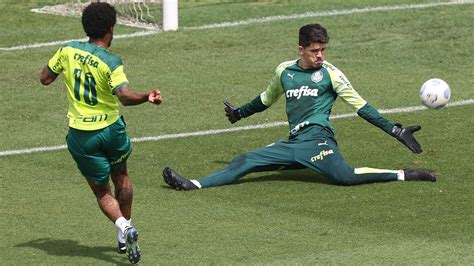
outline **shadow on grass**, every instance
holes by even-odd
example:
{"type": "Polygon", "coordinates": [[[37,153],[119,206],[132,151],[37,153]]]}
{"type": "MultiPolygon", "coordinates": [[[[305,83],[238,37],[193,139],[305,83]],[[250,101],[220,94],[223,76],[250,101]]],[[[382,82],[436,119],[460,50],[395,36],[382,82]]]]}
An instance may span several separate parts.
{"type": "MultiPolygon", "coordinates": [[[[15,245],[15,247],[25,247],[34,248],[45,251],[49,255],[56,256],[79,257],[88,257],[100,260],[102,261],[119,265],[129,265],[123,261],[115,256],[107,254],[115,251],[115,249],[109,246],[100,246],[96,247],[90,246],[85,246],[78,243],[78,241],[70,240],[62,240],[46,238],[41,238],[35,240],[15,245]]],[[[122,257],[126,260],[126,256],[122,257]]]]}

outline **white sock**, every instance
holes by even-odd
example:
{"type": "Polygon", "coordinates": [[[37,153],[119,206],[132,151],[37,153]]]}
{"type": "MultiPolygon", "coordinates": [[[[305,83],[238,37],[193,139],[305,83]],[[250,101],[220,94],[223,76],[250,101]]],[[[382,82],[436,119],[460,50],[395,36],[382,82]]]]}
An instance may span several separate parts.
{"type": "Polygon", "coordinates": [[[197,186],[199,189],[202,188],[201,183],[200,185],[199,181],[195,180],[190,180],[193,184],[197,186]]]}
{"type": "Polygon", "coordinates": [[[118,234],[118,241],[121,243],[125,243],[125,237],[124,233],[123,233],[118,229],[117,228],[118,234]]]}
{"type": "Polygon", "coordinates": [[[405,181],[405,177],[404,172],[403,170],[400,170],[398,174],[398,176],[397,180],[400,181],[405,181]]]}
{"type": "MultiPolygon", "coordinates": [[[[117,227],[118,235],[118,241],[121,243],[125,243],[125,236],[124,232],[123,232],[118,228],[117,227]]],[[[127,220],[125,220],[125,224],[126,224],[125,228],[130,227],[131,225],[131,219],[127,220]]]]}
{"type": "Polygon", "coordinates": [[[121,233],[125,233],[126,228],[130,226],[126,219],[122,216],[123,217],[119,217],[115,222],[116,227],[118,228],[121,233]]]}

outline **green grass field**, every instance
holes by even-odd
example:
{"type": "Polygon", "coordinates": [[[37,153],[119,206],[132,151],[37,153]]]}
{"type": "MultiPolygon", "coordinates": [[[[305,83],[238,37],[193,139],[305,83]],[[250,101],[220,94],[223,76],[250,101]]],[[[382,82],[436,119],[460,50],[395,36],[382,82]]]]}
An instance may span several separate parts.
{"type": "MultiPolygon", "coordinates": [[[[325,264],[474,265],[474,162],[473,126],[474,105],[468,104],[435,111],[430,110],[387,114],[386,118],[406,125],[420,124],[422,129],[416,136],[423,146],[424,154],[415,155],[387,134],[356,117],[333,120],[340,149],[352,165],[396,169],[411,167],[433,169],[439,178],[437,183],[399,182],[343,187],[333,185],[324,178],[308,170],[268,172],[248,175],[235,185],[190,192],[177,192],[167,187],[160,176],[164,166],[171,166],[187,177],[198,178],[224,167],[234,156],[287,137],[288,128],[283,126],[194,137],[174,138],[133,143],[134,150],[128,164],[134,187],[133,223],[140,231],[141,263],[148,265],[232,264],[301,265],[325,264]]],[[[180,30],[142,37],[115,39],[110,51],[121,56],[133,90],[142,91],[159,87],[165,100],[161,106],[122,107],[130,137],[137,138],[257,125],[286,120],[283,99],[265,112],[231,125],[224,116],[222,100],[227,99],[239,105],[251,100],[265,88],[277,64],[297,57],[297,29],[304,24],[318,22],[326,26],[331,37],[325,58],[344,72],[358,92],[373,105],[381,109],[401,108],[419,105],[418,88],[427,79],[437,77],[446,80],[452,88],[452,102],[473,99],[474,5],[468,4],[376,11],[375,7],[448,1],[373,0],[289,1],[183,1],[180,5],[180,30]],[[367,9],[371,12],[281,20],[210,29],[188,29],[204,25],[271,16],[340,10],[367,9]]],[[[94,197],[66,149],[0,156],[1,264],[128,264],[126,257],[116,253],[116,229],[99,210],[94,197]]],[[[0,114],[0,152],[63,145],[67,129],[65,89],[61,78],[48,88],[39,84],[39,72],[59,46],[42,47],[0,52],[0,114]]],[[[84,37],[79,19],[33,13],[28,10],[54,1],[8,1],[0,3],[0,48],[51,42],[84,37]]],[[[351,113],[352,109],[338,101],[332,114],[351,113]]],[[[117,25],[115,34],[127,34],[143,30],[117,25]]]]}

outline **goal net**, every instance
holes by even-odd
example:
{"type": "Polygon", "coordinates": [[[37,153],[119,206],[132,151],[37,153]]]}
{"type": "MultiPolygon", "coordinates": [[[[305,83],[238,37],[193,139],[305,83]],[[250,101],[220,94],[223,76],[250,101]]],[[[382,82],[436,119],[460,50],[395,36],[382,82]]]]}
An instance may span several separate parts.
{"type": "Polygon", "coordinates": [[[92,2],[106,2],[112,5],[116,8],[118,14],[117,19],[118,24],[154,30],[177,30],[178,26],[178,0],[71,0],[71,2],[69,3],[44,7],[32,10],[33,12],[59,15],[80,17],[84,8],[92,2]]]}

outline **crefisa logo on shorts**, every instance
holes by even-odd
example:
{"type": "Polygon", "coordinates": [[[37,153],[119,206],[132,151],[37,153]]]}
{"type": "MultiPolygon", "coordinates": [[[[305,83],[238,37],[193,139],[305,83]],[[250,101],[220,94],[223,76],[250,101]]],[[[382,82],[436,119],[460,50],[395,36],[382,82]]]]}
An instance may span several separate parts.
{"type": "Polygon", "coordinates": [[[319,70],[317,71],[315,71],[311,76],[311,80],[316,83],[320,82],[323,78],[323,73],[319,70]]]}

